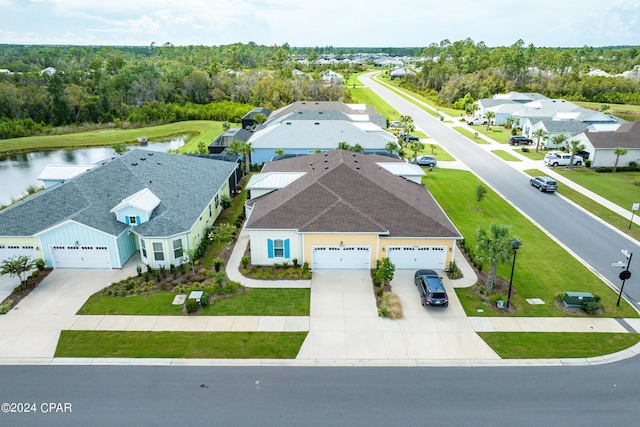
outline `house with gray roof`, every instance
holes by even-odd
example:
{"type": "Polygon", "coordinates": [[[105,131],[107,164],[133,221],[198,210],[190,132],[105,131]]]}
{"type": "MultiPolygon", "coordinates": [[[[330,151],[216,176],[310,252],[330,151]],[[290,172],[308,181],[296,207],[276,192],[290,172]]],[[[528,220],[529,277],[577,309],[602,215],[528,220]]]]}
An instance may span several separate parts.
{"type": "Polygon", "coordinates": [[[589,158],[592,162],[592,167],[613,167],[618,159],[618,166],[628,166],[632,160],[640,165],[640,122],[634,121],[612,126],[602,127],[604,126],[593,125],[581,132],[574,133],[570,138],[577,140],[585,146],[585,151],[590,153],[589,158]],[[613,151],[617,148],[627,149],[627,153],[618,157],[613,151]]]}
{"type": "Polygon", "coordinates": [[[330,269],[373,269],[378,259],[388,257],[400,269],[435,268],[445,270],[454,259],[455,242],[463,237],[425,187],[415,178],[422,170],[401,160],[374,154],[368,155],[341,150],[333,151],[267,163],[260,174],[253,177],[249,184],[252,198],[246,203],[247,221],[244,228],[250,234],[251,262],[255,265],[271,265],[295,259],[301,264],[307,261],[313,270],[330,269]]]}
{"type": "Polygon", "coordinates": [[[44,190],[0,211],[0,260],[21,254],[44,259],[46,266],[56,268],[120,268],[138,252],[143,263],[155,268],[184,263],[183,250],[196,248],[222,209],[220,202],[222,196],[230,194],[229,179],[238,167],[238,163],[136,149],[102,163],[93,168],[44,190]]]}
{"type": "Polygon", "coordinates": [[[223,153],[228,146],[234,141],[243,142],[247,142],[250,138],[252,134],[250,130],[239,128],[230,128],[214,139],[208,146],[208,154],[218,154],[223,153]]]}

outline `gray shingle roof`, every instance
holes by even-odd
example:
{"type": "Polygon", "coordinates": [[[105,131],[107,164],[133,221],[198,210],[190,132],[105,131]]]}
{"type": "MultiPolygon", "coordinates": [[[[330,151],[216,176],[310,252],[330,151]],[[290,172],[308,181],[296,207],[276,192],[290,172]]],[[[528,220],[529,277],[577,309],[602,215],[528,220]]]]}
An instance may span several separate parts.
{"type": "Polygon", "coordinates": [[[592,132],[586,131],[584,134],[595,148],[604,148],[613,149],[619,147],[627,149],[636,149],[640,148],[640,122],[634,121],[621,124],[615,132],[592,132]]]}
{"type": "Polygon", "coordinates": [[[372,154],[368,155],[356,154],[341,149],[330,152],[271,162],[264,166],[263,172],[308,172],[303,176],[284,188],[249,201],[254,208],[246,225],[247,229],[296,229],[302,232],[366,232],[383,234],[393,237],[418,237],[451,238],[461,237],[459,232],[427,190],[423,186],[394,175],[375,163],[379,162],[402,161],[372,154]]]}
{"type": "Polygon", "coordinates": [[[0,212],[0,236],[30,236],[68,220],[72,220],[112,235],[120,235],[128,226],[117,221],[110,210],[125,198],[145,188],[149,188],[161,201],[158,207],[154,210],[150,222],[136,226],[136,233],[150,237],[170,236],[188,231],[199,218],[209,203],[237,167],[236,163],[141,150],[133,150],[111,160],[104,161],[102,165],[63,183],[38,193],[0,212]]]}

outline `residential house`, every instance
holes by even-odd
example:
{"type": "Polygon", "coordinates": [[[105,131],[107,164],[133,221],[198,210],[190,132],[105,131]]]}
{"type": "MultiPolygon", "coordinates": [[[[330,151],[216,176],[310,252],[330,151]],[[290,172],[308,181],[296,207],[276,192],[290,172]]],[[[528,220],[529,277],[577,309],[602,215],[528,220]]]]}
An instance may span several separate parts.
{"type": "Polygon", "coordinates": [[[271,161],[277,150],[283,150],[285,155],[313,154],[319,151],[327,151],[336,149],[341,142],[345,142],[352,146],[359,144],[366,153],[386,152],[386,145],[390,142],[396,142],[396,136],[371,122],[359,120],[362,116],[355,118],[338,111],[326,110],[301,110],[272,120],[256,130],[249,141],[252,145],[254,151],[251,156],[252,163],[259,164],[271,161]]]}
{"type": "Polygon", "coordinates": [[[260,123],[255,120],[256,116],[260,114],[268,118],[272,112],[268,109],[263,107],[256,107],[249,112],[244,116],[242,117],[241,121],[241,125],[242,129],[245,129],[250,131],[254,129],[260,123]]]}
{"type": "Polygon", "coordinates": [[[387,257],[400,269],[435,268],[445,270],[454,259],[454,245],[462,236],[426,188],[410,177],[425,173],[418,167],[400,160],[374,154],[367,155],[341,150],[334,151],[272,162],[265,165],[260,175],[254,177],[248,185],[252,198],[246,203],[247,221],[244,228],[250,234],[251,262],[255,265],[271,265],[295,259],[301,264],[307,262],[313,270],[330,269],[375,269],[376,260],[387,257]]]}
{"type": "Polygon", "coordinates": [[[249,130],[242,128],[230,128],[215,139],[208,145],[208,154],[216,154],[223,153],[228,146],[234,141],[243,142],[247,142],[250,138],[253,133],[249,130]]]}
{"type": "Polygon", "coordinates": [[[324,81],[327,84],[342,84],[343,80],[343,76],[340,74],[336,72],[329,69],[325,70],[320,73],[320,79],[324,81]]]}
{"type": "Polygon", "coordinates": [[[620,156],[618,160],[618,166],[628,166],[631,161],[633,161],[640,165],[640,122],[635,121],[617,125],[614,130],[611,126],[606,127],[595,125],[590,126],[587,130],[571,135],[571,139],[577,140],[585,146],[585,151],[590,153],[589,158],[592,162],[592,167],[614,167],[617,156],[613,151],[617,148],[622,148],[627,150],[626,154],[620,156]]]}
{"type": "Polygon", "coordinates": [[[142,263],[155,268],[180,264],[184,261],[183,251],[197,246],[222,209],[220,202],[222,196],[229,195],[229,178],[238,167],[237,163],[135,149],[113,159],[106,160],[99,165],[76,176],[63,181],[0,211],[0,260],[17,255],[25,255],[43,259],[49,268],[122,268],[131,257],[138,253],[142,263]]]}

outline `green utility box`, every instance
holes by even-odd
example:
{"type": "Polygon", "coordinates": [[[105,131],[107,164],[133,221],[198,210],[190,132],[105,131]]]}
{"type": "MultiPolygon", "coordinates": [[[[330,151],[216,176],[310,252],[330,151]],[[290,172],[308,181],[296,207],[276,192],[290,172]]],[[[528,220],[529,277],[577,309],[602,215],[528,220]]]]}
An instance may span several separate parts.
{"type": "Polygon", "coordinates": [[[565,292],[563,299],[564,304],[568,308],[581,308],[583,303],[593,300],[593,294],[588,292],[565,292]]]}

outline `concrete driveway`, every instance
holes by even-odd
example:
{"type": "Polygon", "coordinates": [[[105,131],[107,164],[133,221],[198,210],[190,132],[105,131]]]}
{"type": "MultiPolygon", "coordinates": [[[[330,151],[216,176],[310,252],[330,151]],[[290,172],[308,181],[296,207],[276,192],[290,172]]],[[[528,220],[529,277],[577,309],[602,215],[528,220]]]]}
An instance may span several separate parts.
{"type": "Polygon", "coordinates": [[[297,357],[298,360],[333,360],[342,364],[347,360],[387,363],[391,362],[413,364],[422,360],[459,360],[500,359],[475,333],[460,304],[448,279],[443,279],[451,300],[447,309],[427,309],[421,306],[418,292],[413,282],[413,271],[398,270],[392,283],[392,288],[401,298],[405,319],[395,320],[380,318],[377,312],[369,271],[314,271],[311,287],[310,331],[297,357]]]}
{"type": "Polygon", "coordinates": [[[4,362],[32,360],[35,364],[39,358],[50,358],[54,356],[61,330],[68,329],[79,317],[75,314],[90,296],[110,283],[135,274],[135,263],[121,270],[90,270],[56,269],[34,290],[8,313],[0,318],[0,357],[4,362]]]}

